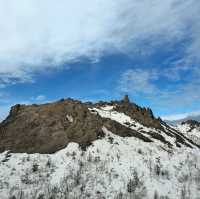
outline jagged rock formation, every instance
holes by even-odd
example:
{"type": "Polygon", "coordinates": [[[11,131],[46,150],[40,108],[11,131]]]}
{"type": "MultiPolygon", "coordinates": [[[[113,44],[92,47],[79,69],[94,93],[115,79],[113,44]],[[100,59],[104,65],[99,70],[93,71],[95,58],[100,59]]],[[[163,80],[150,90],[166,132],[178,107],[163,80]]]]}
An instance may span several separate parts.
{"type": "Polygon", "coordinates": [[[0,152],[7,150],[11,150],[12,152],[43,153],[53,153],[67,146],[71,142],[75,142],[84,148],[95,140],[104,136],[102,129],[103,126],[113,133],[122,137],[127,137],[132,136],[147,142],[152,142],[155,138],[172,148],[173,144],[166,140],[166,138],[162,135],[165,134],[169,137],[173,137],[177,146],[183,144],[192,148],[195,144],[186,138],[179,132],[173,129],[158,119],[155,118],[150,108],[142,108],[135,104],[130,102],[127,95],[122,101],[100,102],[95,104],[89,103],[83,103],[79,101],[71,99],[62,100],[52,103],[40,105],[16,105],[12,107],[9,116],[0,125],[0,152]],[[127,115],[134,121],[139,123],[143,126],[139,129],[133,128],[134,124],[122,123],[122,124],[108,117],[101,117],[98,112],[92,109],[103,107],[101,106],[113,106],[113,111],[127,115]],[[148,132],[145,128],[149,128],[148,132]]]}
{"type": "Polygon", "coordinates": [[[117,111],[122,112],[126,114],[135,120],[148,127],[151,127],[159,129],[163,129],[159,119],[156,119],[153,114],[152,110],[149,108],[142,108],[139,106],[135,104],[130,102],[128,98],[128,96],[125,96],[121,103],[117,104],[116,108],[114,109],[117,111]]]}
{"type": "Polygon", "coordinates": [[[143,108],[139,106],[134,103],[130,102],[128,95],[125,95],[123,99],[120,101],[111,101],[110,103],[106,102],[101,102],[94,105],[98,107],[99,107],[107,105],[113,105],[115,110],[119,112],[123,113],[129,116],[133,119],[144,125],[144,126],[151,127],[158,129],[162,129],[163,130],[160,119],[155,118],[151,109],[149,108],[143,108]]]}

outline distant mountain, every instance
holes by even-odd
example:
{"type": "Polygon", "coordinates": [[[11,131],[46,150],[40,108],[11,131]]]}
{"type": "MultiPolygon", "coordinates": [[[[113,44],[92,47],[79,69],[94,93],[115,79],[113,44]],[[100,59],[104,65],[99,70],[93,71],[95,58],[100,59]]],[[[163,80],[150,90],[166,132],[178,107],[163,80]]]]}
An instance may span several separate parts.
{"type": "Polygon", "coordinates": [[[40,105],[15,105],[11,110],[9,115],[0,125],[0,199],[58,199],[117,199],[134,198],[141,199],[168,198],[177,199],[182,198],[195,199],[199,198],[200,192],[200,155],[200,143],[200,129],[197,122],[191,121],[175,127],[167,124],[159,118],[155,118],[150,108],[143,108],[130,101],[127,95],[122,100],[118,101],[91,103],[70,99],[63,99],[56,102],[40,105]]]}
{"type": "Polygon", "coordinates": [[[200,144],[200,122],[199,122],[195,120],[188,120],[186,121],[185,121],[180,124],[176,125],[176,128],[182,132],[189,138],[194,142],[198,144],[200,144]]]}
{"type": "Polygon", "coordinates": [[[200,115],[194,115],[192,116],[188,116],[182,119],[178,120],[164,120],[166,123],[174,125],[178,124],[182,124],[180,123],[190,120],[194,120],[200,122],[200,115]]]}
{"type": "Polygon", "coordinates": [[[194,129],[195,128],[200,127],[200,122],[199,122],[195,120],[188,120],[181,123],[183,125],[187,125],[194,129]]]}

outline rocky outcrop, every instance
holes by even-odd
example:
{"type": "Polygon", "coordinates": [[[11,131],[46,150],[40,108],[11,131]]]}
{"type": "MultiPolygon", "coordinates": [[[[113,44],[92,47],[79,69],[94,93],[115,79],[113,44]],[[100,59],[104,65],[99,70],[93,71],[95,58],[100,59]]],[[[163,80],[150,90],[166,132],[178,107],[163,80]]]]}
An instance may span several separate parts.
{"type": "Polygon", "coordinates": [[[149,108],[143,108],[139,106],[134,103],[131,103],[128,98],[128,96],[125,96],[123,100],[115,106],[116,111],[125,113],[125,114],[129,116],[133,119],[137,121],[145,126],[154,128],[159,129],[163,129],[159,119],[155,118],[151,109],[149,108]]]}
{"type": "Polygon", "coordinates": [[[47,153],[51,153],[63,148],[70,142],[75,142],[85,144],[94,140],[102,133],[101,129],[103,124],[101,119],[97,114],[96,116],[90,113],[86,106],[80,102],[75,100],[67,99],[69,100],[63,100],[53,103],[46,104],[42,105],[31,105],[27,106],[23,105],[17,105],[12,108],[9,115],[7,119],[0,124],[0,131],[1,135],[0,144],[0,151],[9,150],[16,152],[25,152],[30,153],[34,152],[47,153]]]}
{"type": "Polygon", "coordinates": [[[143,108],[134,103],[130,102],[128,95],[125,95],[123,99],[120,101],[103,102],[99,102],[94,105],[98,107],[109,105],[114,106],[114,108],[116,111],[124,113],[145,126],[163,130],[161,123],[163,123],[160,118],[155,118],[151,109],[149,108],[143,108]]]}
{"type": "Polygon", "coordinates": [[[112,105],[116,111],[124,113],[145,126],[161,130],[162,128],[161,121],[153,116],[151,109],[142,108],[133,103],[132,104],[126,95],[122,101],[101,102],[94,104],[89,102],[87,103],[83,103],[79,101],[71,99],[63,99],[57,102],[40,105],[32,104],[34,105],[22,105],[18,104],[12,107],[9,115],[0,125],[0,152],[7,150],[14,152],[39,153],[53,153],[65,147],[70,142],[75,142],[84,148],[95,140],[101,138],[104,134],[101,128],[104,126],[113,133],[122,137],[128,137],[133,136],[146,142],[151,142],[153,141],[144,134],[146,133],[138,132],[113,120],[107,118],[103,118],[97,113],[95,114],[90,111],[90,108],[99,107],[106,105],[112,105]]]}

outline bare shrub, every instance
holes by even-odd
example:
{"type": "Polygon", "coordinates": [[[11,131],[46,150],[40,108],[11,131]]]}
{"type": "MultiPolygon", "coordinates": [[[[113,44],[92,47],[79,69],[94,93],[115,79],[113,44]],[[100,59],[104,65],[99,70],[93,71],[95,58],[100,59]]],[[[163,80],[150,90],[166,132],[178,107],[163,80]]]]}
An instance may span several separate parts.
{"type": "Polygon", "coordinates": [[[118,192],[114,198],[115,199],[124,199],[124,194],[121,192],[119,192],[119,194],[118,192]]]}
{"type": "Polygon", "coordinates": [[[35,172],[37,172],[39,167],[39,165],[35,163],[34,163],[32,167],[32,171],[35,172]]]}
{"type": "Polygon", "coordinates": [[[155,191],[154,194],[154,199],[159,199],[159,196],[157,191],[155,191]]]}
{"type": "Polygon", "coordinates": [[[127,192],[129,193],[130,197],[134,198],[135,199],[141,199],[145,197],[146,195],[146,187],[144,185],[143,180],[142,182],[141,177],[140,179],[136,170],[134,170],[133,174],[133,178],[129,180],[128,184],[127,185],[127,192]]]}

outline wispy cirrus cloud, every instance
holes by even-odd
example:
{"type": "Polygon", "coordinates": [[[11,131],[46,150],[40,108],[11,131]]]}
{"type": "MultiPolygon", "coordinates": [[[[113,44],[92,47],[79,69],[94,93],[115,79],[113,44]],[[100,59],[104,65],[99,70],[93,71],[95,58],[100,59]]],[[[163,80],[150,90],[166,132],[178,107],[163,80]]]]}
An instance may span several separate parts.
{"type": "Polygon", "coordinates": [[[119,84],[119,89],[123,92],[129,93],[130,92],[135,94],[133,95],[138,95],[142,94],[151,95],[159,91],[155,83],[152,83],[159,78],[157,71],[153,70],[146,70],[138,68],[135,69],[131,69],[124,72],[121,77],[119,84]]]}
{"type": "Polygon", "coordinates": [[[152,0],[154,1],[145,0],[140,1],[134,0],[118,0],[120,1],[109,0],[105,1],[93,0],[80,1],[82,0],[69,1],[62,0],[58,2],[54,1],[41,0],[0,0],[0,79],[1,85],[23,81],[31,81],[34,71],[44,71],[48,68],[53,69],[63,67],[63,63],[68,63],[78,61],[83,57],[93,60],[97,60],[105,54],[110,54],[118,52],[133,54],[131,56],[139,55],[145,56],[150,54],[160,47],[171,48],[173,44],[185,39],[188,40],[187,46],[183,46],[184,56],[184,60],[200,60],[197,54],[200,44],[199,36],[200,6],[199,0],[189,0],[185,1],[179,0],[152,0]]]}

